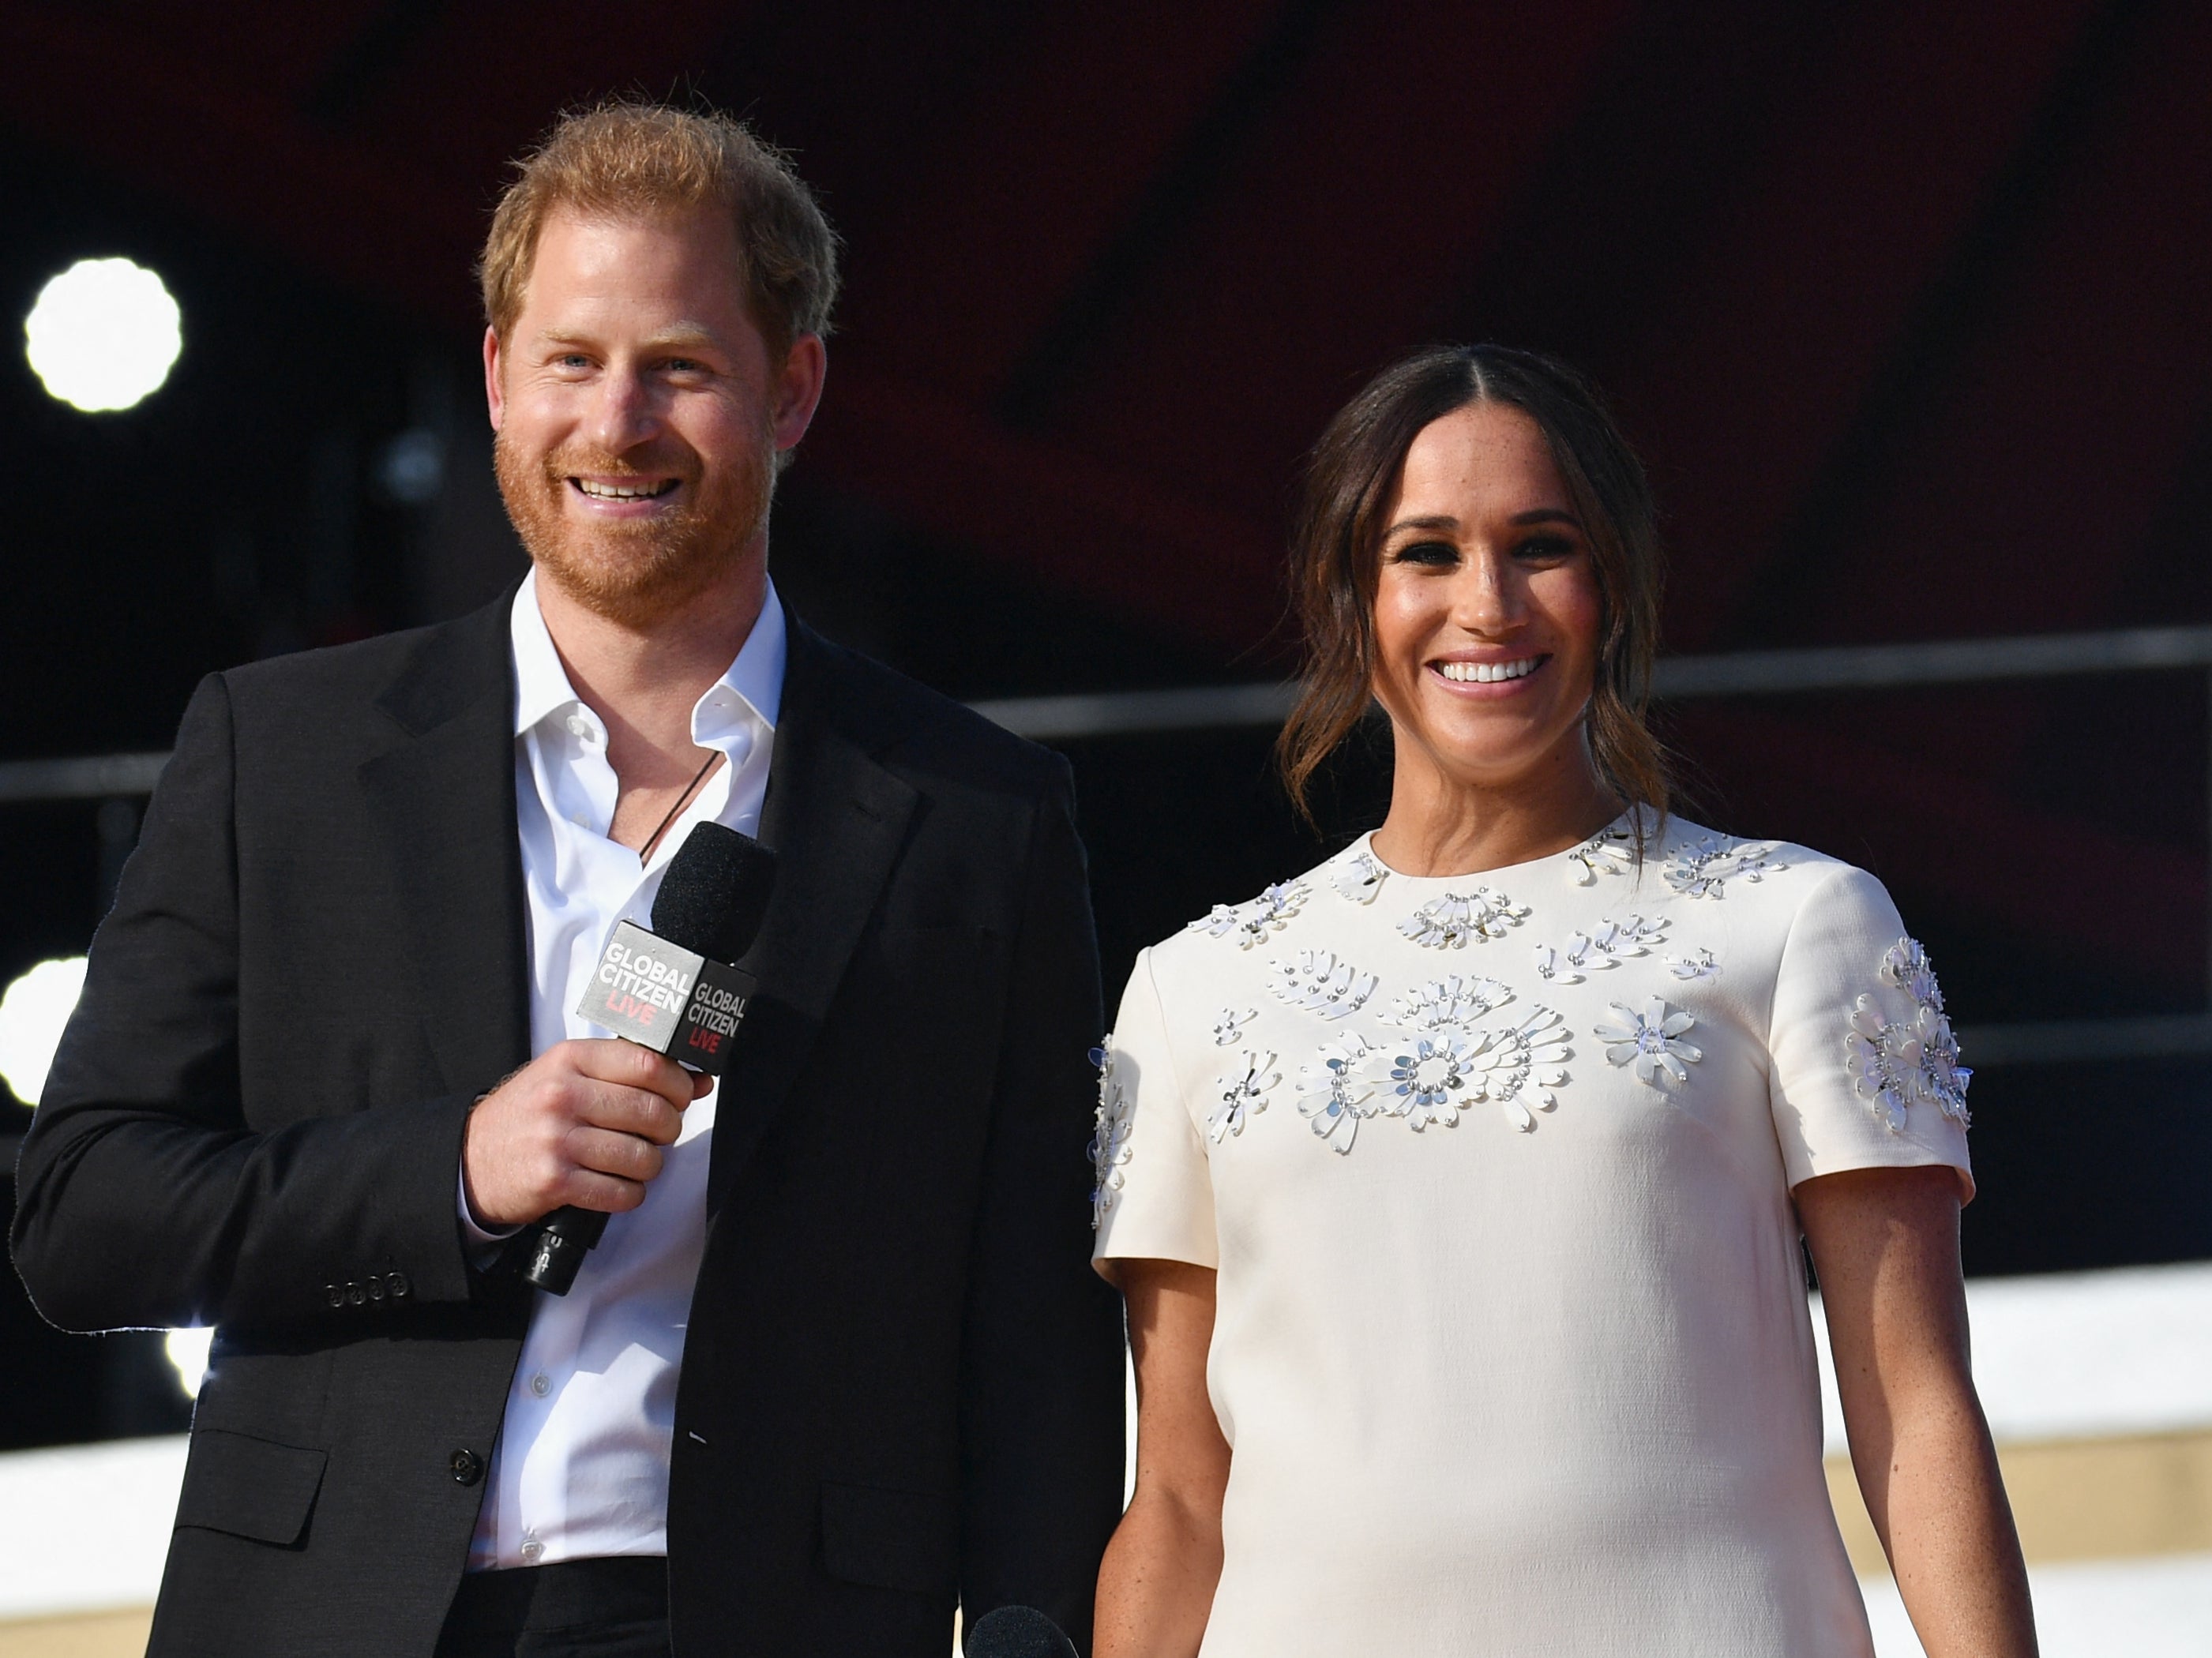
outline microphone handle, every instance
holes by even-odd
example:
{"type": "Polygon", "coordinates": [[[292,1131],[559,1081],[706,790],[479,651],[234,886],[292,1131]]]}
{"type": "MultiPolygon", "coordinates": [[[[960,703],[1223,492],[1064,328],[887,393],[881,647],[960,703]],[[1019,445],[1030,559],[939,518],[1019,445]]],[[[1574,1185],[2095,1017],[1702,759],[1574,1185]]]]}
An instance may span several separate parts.
{"type": "Polygon", "coordinates": [[[598,1244],[609,1218],[607,1212],[564,1206],[538,1223],[531,1252],[520,1274],[526,1283],[556,1296],[564,1296],[570,1291],[587,1251],[598,1244]]]}

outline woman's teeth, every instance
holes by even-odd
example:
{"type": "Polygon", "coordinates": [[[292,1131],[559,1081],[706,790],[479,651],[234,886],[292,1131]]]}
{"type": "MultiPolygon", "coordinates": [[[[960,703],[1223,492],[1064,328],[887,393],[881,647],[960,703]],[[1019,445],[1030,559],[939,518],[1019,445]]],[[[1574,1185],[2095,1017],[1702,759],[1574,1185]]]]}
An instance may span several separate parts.
{"type": "Polygon", "coordinates": [[[1513,661],[1496,663],[1478,663],[1448,661],[1437,665],[1442,676],[1449,680],[1462,683],[1493,683],[1522,677],[1533,671],[1541,660],[1538,656],[1513,661]]]}

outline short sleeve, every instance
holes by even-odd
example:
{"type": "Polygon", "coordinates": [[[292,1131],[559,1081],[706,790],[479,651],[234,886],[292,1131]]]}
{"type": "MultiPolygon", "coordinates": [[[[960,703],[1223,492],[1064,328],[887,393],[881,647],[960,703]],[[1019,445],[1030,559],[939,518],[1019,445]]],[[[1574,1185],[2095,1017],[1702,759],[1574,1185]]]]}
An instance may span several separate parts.
{"type": "Polygon", "coordinates": [[[1964,1199],[1972,1199],[1973,1185],[1966,1141],[1967,1072],[1961,1065],[1936,976],[1921,946],[1910,937],[1881,883],[1863,871],[1838,865],[1805,898],[1793,918],[1780,956],[1770,1019],[1771,1107],[1789,1183],[1857,1168],[1948,1165],[1959,1171],[1964,1199]]]}
{"type": "Polygon", "coordinates": [[[1096,1169],[1094,1260],[1153,1257],[1215,1268],[1218,1255],[1210,1171],[1205,1145],[1178,1080],[1148,950],[1139,954],[1120,1006],[1114,1034],[1107,1037],[1102,1054],[1098,1127],[1092,1147],[1096,1169]]]}

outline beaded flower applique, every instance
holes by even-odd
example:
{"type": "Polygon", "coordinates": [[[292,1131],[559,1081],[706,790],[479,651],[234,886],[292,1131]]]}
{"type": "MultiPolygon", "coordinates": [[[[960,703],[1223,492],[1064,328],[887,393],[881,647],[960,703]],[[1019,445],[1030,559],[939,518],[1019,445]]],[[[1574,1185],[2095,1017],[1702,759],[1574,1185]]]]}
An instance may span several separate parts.
{"type": "Polygon", "coordinates": [[[1573,933],[1565,947],[1537,946],[1534,957],[1539,977],[1567,986],[1583,981],[1589,974],[1609,969],[1626,960],[1647,954],[1650,947],[1662,942],[1668,924],[1666,918],[1648,920],[1638,914],[1620,920],[1603,919],[1590,934],[1573,933]]]}
{"type": "Polygon", "coordinates": [[[1372,903],[1390,872],[1363,847],[1340,857],[1332,871],[1330,879],[1336,890],[1346,898],[1363,905],[1372,903]]]}
{"type": "Polygon", "coordinates": [[[1275,1054],[1247,1050],[1241,1054],[1239,1064],[1217,1080],[1217,1103],[1208,1117],[1208,1133],[1217,1144],[1226,1135],[1242,1135],[1248,1116],[1265,1110],[1267,1091],[1280,1079],[1274,1069],[1275,1054]]]}
{"type": "Polygon", "coordinates": [[[1778,846],[1774,841],[1747,841],[1706,836],[1676,847],[1668,859],[1663,875],[1668,885],[1676,893],[1693,898],[1722,898],[1727,883],[1732,879],[1756,884],[1763,874],[1782,871],[1788,866],[1771,856],[1778,846]]]}
{"type": "Polygon", "coordinates": [[[1686,1011],[1671,1009],[1662,998],[1652,996],[1640,1014],[1619,1003],[1610,1005],[1617,1020],[1594,1027],[1595,1035],[1606,1043],[1605,1056],[1612,1065],[1631,1066],[1638,1080],[1656,1089],[1681,1088],[1688,1080],[1686,1064],[1702,1060],[1702,1050],[1680,1038],[1695,1025],[1694,1017],[1686,1011]]]}
{"type": "Polygon", "coordinates": [[[1485,943],[1500,938],[1529,915],[1528,907],[1514,905],[1506,896],[1484,886],[1467,895],[1448,893],[1425,904],[1417,913],[1397,924],[1400,932],[1417,944],[1431,948],[1461,948],[1469,942],[1485,943]]]}
{"type": "Polygon", "coordinates": [[[1922,944],[1907,936],[1887,950],[1876,975],[1882,982],[1905,991],[1915,1003],[1910,1021],[1887,1022],[1869,994],[1858,997],[1844,1038],[1855,1090],[1893,1133],[1904,1131],[1913,1102],[1931,1103],[1964,1128],[1972,1122],[1966,1096],[1972,1072],[1960,1064],[1960,1049],[1945,1011],[1942,992],[1922,944]]]}
{"type": "Polygon", "coordinates": [[[1093,1230],[1097,1230],[1124,1183],[1122,1167],[1130,1158],[1128,1141],[1132,1123],[1125,1092],[1116,1072],[1113,1038],[1109,1032],[1100,1047],[1091,1051],[1091,1058],[1098,1072],[1098,1104],[1096,1111],[1094,1134],[1088,1148],[1096,1175],[1091,1198],[1093,1230]]]}
{"type": "Polygon", "coordinates": [[[1271,884],[1259,897],[1238,905],[1217,904],[1206,916],[1188,923],[1186,931],[1203,932],[1214,938],[1234,937],[1241,947],[1248,950],[1284,928],[1302,907],[1310,890],[1301,880],[1271,884]]]}
{"type": "Polygon", "coordinates": [[[1247,1009],[1241,1012],[1232,1008],[1223,1008],[1212,1028],[1213,1043],[1219,1047],[1235,1046],[1241,1038],[1243,1027],[1256,1017],[1256,1009],[1247,1009]]]}
{"type": "Polygon", "coordinates": [[[1314,1131],[1331,1150],[1342,1156],[1351,1151],[1360,1120],[1377,1114],[1374,1085],[1361,1075],[1365,1062],[1378,1051],[1364,1036],[1352,1032],[1321,1049],[1313,1060],[1301,1067],[1297,1077],[1298,1108],[1314,1131]]]}
{"type": "Polygon", "coordinates": [[[1362,972],[1330,951],[1307,950],[1290,960],[1278,959],[1269,963],[1269,989],[1285,1004],[1329,1021],[1340,1020],[1359,1009],[1374,992],[1379,981],[1374,974],[1362,972]]]}
{"type": "Polygon", "coordinates": [[[1514,993],[1496,979],[1450,976],[1427,983],[1394,1001],[1384,1017],[1387,1023],[1408,1030],[1428,1031],[1468,1025],[1510,1000],[1514,993]]]}
{"type": "Polygon", "coordinates": [[[1668,957],[1665,963],[1668,970],[1677,980],[1692,982],[1717,978],[1722,968],[1709,949],[1701,948],[1692,957],[1668,957]]]}
{"type": "Polygon", "coordinates": [[[1568,1080],[1563,1063],[1572,1055],[1560,1015],[1537,1005],[1518,1023],[1495,1029],[1446,1028],[1416,1040],[1408,1051],[1391,1055],[1385,1114],[1406,1118],[1417,1133],[1432,1122],[1455,1127],[1462,1102],[1491,1101],[1498,1104],[1509,1122],[1525,1132],[1535,1127],[1530,1108],[1548,1111],[1557,1105],[1554,1088],[1568,1080]]]}
{"type": "Polygon", "coordinates": [[[1609,827],[1565,855],[1571,877],[1577,885],[1593,885],[1600,875],[1614,876],[1630,873],[1635,864],[1635,836],[1625,829],[1609,827]]]}

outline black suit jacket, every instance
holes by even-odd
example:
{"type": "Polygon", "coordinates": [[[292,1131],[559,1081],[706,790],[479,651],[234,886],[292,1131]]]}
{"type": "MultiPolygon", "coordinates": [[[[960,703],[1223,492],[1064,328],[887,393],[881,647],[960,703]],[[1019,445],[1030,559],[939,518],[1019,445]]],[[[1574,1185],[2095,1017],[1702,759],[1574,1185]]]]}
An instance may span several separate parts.
{"type": "MultiPolygon", "coordinates": [[[[64,1327],[216,1324],[151,1650],[155,1655],[428,1655],[460,1573],[531,1301],[509,1278],[473,1271],[456,1225],[455,1169],[471,1101],[529,1057],[524,900],[516,831],[511,671],[504,601],[458,623],[213,675],[192,700],[21,1154],[14,1254],[37,1306],[64,1327]]],[[[1094,940],[1065,762],[794,623],[762,836],[780,853],[774,902],[745,965],[764,987],[742,1028],[717,1108],[708,1226],[677,1403],[668,1527],[677,1652],[945,1658],[952,1607],[1033,1603],[1083,1637],[1098,1557],[1119,1509],[1123,1428],[1118,1303],[1087,1268],[1088,1052],[1101,1026],[1094,940]]]]}

